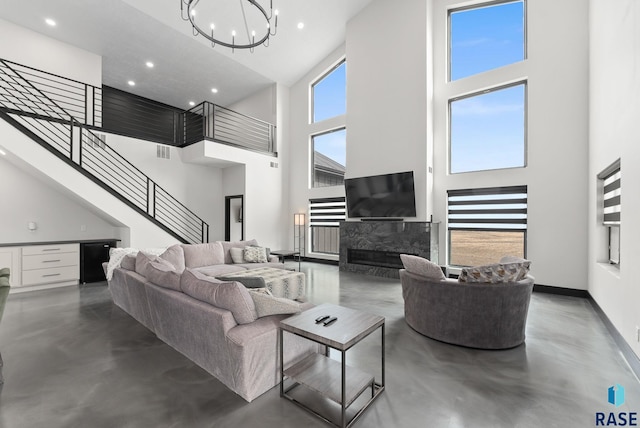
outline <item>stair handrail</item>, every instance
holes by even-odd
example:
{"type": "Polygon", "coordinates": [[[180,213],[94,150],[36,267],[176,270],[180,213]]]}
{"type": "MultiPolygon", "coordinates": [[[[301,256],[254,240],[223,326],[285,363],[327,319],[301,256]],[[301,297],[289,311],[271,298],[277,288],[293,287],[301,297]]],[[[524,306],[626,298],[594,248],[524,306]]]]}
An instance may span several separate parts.
{"type": "MultiPolygon", "coordinates": [[[[0,62],[9,70],[18,76],[40,95],[35,98],[42,97],[59,109],[69,119],[45,116],[31,112],[2,107],[0,109],[10,111],[18,115],[26,115],[37,119],[50,120],[64,123],[68,123],[71,127],[70,133],[73,135],[73,126],[79,128],[80,132],[80,147],[82,147],[82,135],[83,131],[91,135],[94,140],[98,140],[101,144],[110,149],[111,153],[117,156],[123,163],[132,168],[142,175],[149,183],[153,183],[153,188],[159,188],[190,215],[201,223],[201,238],[202,242],[208,241],[208,236],[205,238],[205,229],[208,235],[209,225],[200,217],[173,196],[119,153],[105,141],[97,135],[86,125],[77,119],[40,90],[36,87],[18,71],[7,64],[17,64],[0,58],[0,62]]],[[[126,199],[122,192],[117,190],[82,166],[82,157],[78,163],[73,161],[73,151],[70,149],[69,160],[75,163],[83,170],[92,175],[95,179],[99,180],[121,196],[126,199]]],[[[157,221],[154,207],[154,216],[147,212],[145,214],[157,221]]],[[[41,71],[31,67],[24,66],[34,70],[41,71]]],[[[82,149],[80,149],[80,157],[82,154],[82,149]]],[[[47,145],[51,144],[43,140],[47,145]]],[[[153,199],[155,205],[156,196],[153,199]]],[[[174,231],[175,235],[179,233],[174,231]]],[[[65,79],[64,77],[56,76],[65,79]]]]}

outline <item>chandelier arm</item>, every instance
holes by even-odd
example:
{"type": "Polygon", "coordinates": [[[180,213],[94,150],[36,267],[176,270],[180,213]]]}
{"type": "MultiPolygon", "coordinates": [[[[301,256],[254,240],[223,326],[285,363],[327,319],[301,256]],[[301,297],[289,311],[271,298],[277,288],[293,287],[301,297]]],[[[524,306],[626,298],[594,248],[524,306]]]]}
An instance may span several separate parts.
{"type": "MultiPolygon", "coordinates": [[[[262,44],[268,47],[269,37],[274,36],[277,30],[277,15],[275,15],[275,24],[272,28],[270,24],[270,19],[264,8],[255,0],[245,0],[248,2],[259,10],[269,25],[267,30],[264,36],[257,41],[254,37],[250,43],[244,44],[235,44],[235,38],[232,38],[232,42],[230,43],[215,38],[212,30],[210,34],[201,28],[196,24],[194,15],[192,10],[200,0],[181,0],[181,15],[184,16],[182,3],[187,6],[187,18],[191,24],[194,36],[201,35],[211,42],[213,47],[216,44],[232,49],[251,49],[262,44]],[[274,26],[275,28],[274,32],[270,31],[274,26]]],[[[248,27],[245,16],[245,24],[248,32],[248,27]]],[[[244,17],[244,7],[243,10],[242,8],[244,17]]]]}

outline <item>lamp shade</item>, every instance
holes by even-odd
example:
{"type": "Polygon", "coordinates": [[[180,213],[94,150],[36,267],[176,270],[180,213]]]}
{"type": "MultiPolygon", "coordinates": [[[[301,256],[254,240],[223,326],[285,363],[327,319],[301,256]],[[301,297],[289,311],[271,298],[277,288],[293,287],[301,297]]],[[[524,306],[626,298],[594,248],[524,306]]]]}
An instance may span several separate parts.
{"type": "Polygon", "coordinates": [[[295,213],[294,216],[294,225],[298,226],[306,224],[305,223],[305,214],[303,213],[295,213]]]}

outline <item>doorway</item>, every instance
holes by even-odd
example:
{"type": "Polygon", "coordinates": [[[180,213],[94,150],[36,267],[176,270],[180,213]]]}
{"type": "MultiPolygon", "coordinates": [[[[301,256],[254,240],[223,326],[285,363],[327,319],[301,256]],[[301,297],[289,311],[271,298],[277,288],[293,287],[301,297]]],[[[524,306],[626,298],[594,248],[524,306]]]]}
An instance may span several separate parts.
{"type": "Polygon", "coordinates": [[[231,196],[225,196],[225,241],[239,241],[244,240],[244,230],[243,213],[244,209],[243,205],[243,195],[235,195],[231,196]]]}

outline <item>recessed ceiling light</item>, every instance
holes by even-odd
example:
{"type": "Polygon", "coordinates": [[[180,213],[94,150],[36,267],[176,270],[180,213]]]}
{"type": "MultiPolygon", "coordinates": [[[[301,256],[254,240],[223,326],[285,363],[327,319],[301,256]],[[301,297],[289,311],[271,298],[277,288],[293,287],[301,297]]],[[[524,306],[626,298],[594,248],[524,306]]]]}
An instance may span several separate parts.
{"type": "Polygon", "coordinates": [[[154,63],[150,61],[148,61],[147,60],[146,65],[148,68],[152,68],[154,67],[154,63]]]}
{"type": "Polygon", "coordinates": [[[130,80],[127,82],[129,86],[135,86],[135,82],[131,80],[130,80]]]}
{"type": "Polygon", "coordinates": [[[195,102],[191,101],[189,103],[190,106],[194,106],[195,104],[195,102]]]}
{"type": "Polygon", "coordinates": [[[56,26],[56,22],[52,19],[50,18],[46,18],[45,21],[47,25],[52,26],[56,26]]]}
{"type": "Polygon", "coordinates": [[[213,88],[211,89],[212,93],[218,93],[218,89],[217,88],[213,88]]]}
{"type": "Polygon", "coordinates": [[[298,30],[299,29],[303,29],[305,25],[303,22],[299,22],[297,25],[298,30]]]}

